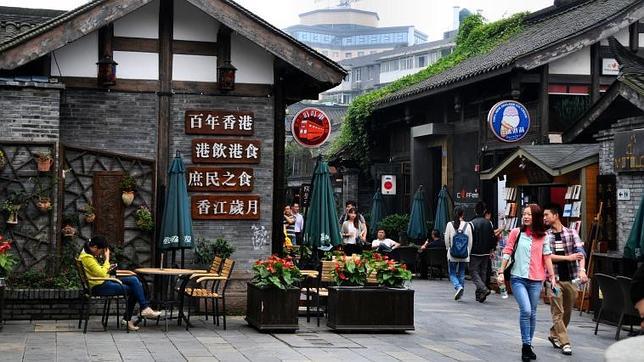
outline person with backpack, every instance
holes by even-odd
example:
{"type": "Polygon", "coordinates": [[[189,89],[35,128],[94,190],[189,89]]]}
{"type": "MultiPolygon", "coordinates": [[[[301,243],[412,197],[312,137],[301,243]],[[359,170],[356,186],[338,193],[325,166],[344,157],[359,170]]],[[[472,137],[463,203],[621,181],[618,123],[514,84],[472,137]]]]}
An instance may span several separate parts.
{"type": "Polygon", "coordinates": [[[464,221],[464,210],[460,207],[456,207],[454,213],[454,220],[448,223],[444,235],[445,243],[447,250],[448,267],[450,280],[454,286],[456,292],[454,296],[454,300],[459,300],[462,296],[464,292],[464,281],[466,264],[470,262],[470,253],[472,246],[473,236],[473,232],[471,224],[464,221]]]}
{"type": "Polygon", "coordinates": [[[492,223],[484,217],[486,210],[486,205],[483,201],[479,201],[475,207],[475,212],[477,216],[471,222],[474,230],[471,254],[470,259],[469,270],[471,274],[472,280],[476,287],[475,299],[479,302],[483,303],[491,292],[487,287],[486,283],[487,275],[487,270],[490,263],[490,258],[494,256],[494,252],[497,243],[492,223]]]}
{"type": "Polygon", "coordinates": [[[505,282],[504,272],[508,269],[510,273],[510,280],[513,294],[519,306],[519,317],[522,346],[522,361],[527,362],[538,359],[532,348],[532,341],[536,327],[537,307],[543,283],[546,279],[545,269],[547,269],[553,291],[558,289],[551,256],[552,252],[550,244],[547,239],[543,210],[538,204],[528,204],[522,211],[522,227],[511,230],[504,249],[501,267],[498,272],[497,280],[500,285],[505,282]]]}

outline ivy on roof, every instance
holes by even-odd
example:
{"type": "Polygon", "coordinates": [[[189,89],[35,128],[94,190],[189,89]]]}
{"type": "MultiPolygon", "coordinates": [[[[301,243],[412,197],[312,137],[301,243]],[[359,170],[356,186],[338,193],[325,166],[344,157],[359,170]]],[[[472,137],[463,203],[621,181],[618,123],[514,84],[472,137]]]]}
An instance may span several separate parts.
{"type": "Polygon", "coordinates": [[[376,105],[382,98],[402,89],[416,84],[457,65],[467,59],[487,52],[517,33],[522,29],[523,20],[528,13],[518,13],[508,18],[486,24],[481,15],[471,15],[464,20],[459,29],[454,50],[447,56],[440,58],[437,62],[418,72],[404,77],[384,87],[364,94],[355,98],[350,104],[341,127],[340,135],[336,139],[330,149],[330,155],[343,151],[351,159],[357,161],[364,171],[369,166],[369,134],[367,128],[367,123],[376,105]]]}

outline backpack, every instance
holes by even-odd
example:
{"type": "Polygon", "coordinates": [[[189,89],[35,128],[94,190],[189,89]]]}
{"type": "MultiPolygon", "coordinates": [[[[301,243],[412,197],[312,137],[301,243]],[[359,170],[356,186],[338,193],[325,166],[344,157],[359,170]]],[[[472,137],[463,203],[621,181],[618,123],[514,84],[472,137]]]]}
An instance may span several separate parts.
{"type": "Polygon", "coordinates": [[[452,244],[450,248],[450,255],[454,258],[463,259],[468,257],[468,249],[469,239],[468,235],[464,232],[467,227],[467,225],[461,230],[456,229],[456,234],[454,235],[452,240],[452,244]]]}

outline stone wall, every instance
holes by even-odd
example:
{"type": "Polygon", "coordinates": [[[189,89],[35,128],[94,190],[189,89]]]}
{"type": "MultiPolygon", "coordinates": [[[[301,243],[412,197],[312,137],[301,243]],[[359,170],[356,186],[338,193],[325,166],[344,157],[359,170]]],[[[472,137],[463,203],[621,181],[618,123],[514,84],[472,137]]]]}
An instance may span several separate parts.
{"type": "Polygon", "coordinates": [[[62,85],[56,84],[26,82],[15,82],[0,82],[0,140],[15,141],[59,141],[59,104],[62,85]]]}
{"type": "Polygon", "coordinates": [[[618,121],[613,124],[610,129],[599,132],[595,137],[600,143],[600,174],[605,175],[616,174],[616,185],[617,189],[630,189],[630,201],[617,201],[617,250],[623,251],[627,239],[633,224],[635,215],[638,209],[641,200],[644,195],[644,173],[639,172],[631,173],[615,173],[614,166],[614,137],[615,133],[631,131],[631,130],[644,128],[644,117],[636,117],[618,121]]]}

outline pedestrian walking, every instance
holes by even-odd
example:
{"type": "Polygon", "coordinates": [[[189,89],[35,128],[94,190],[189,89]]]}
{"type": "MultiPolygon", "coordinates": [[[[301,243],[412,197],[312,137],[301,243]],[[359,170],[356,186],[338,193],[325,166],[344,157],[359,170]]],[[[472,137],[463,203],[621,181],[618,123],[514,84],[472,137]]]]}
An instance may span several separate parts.
{"type": "Polygon", "coordinates": [[[503,251],[503,258],[501,266],[498,272],[499,283],[504,283],[504,272],[510,260],[514,260],[510,268],[512,292],[519,306],[519,321],[522,344],[522,361],[526,362],[537,358],[532,347],[532,342],[536,326],[536,312],[542,285],[546,277],[544,269],[548,271],[553,288],[557,287],[554,274],[550,246],[546,239],[542,208],[536,204],[530,204],[522,210],[522,227],[514,229],[510,232],[506,246],[503,251]]]}
{"type": "Polygon", "coordinates": [[[550,298],[551,313],[553,322],[548,339],[552,344],[554,348],[560,349],[564,355],[572,355],[572,350],[567,328],[570,321],[572,310],[578,294],[577,285],[587,282],[588,278],[585,269],[585,255],[584,244],[575,230],[563,226],[560,220],[561,207],[555,203],[546,207],[544,211],[544,221],[549,227],[547,234],[550,247],[553,253],[551,257],[560,292],[556,295],[546,290],[550,298]]]}
{"type": "Polygon", "coordinates": [[[472,227],[470,223],[464,221],[464,210],[460,207],[456,207],[454,213],[454,220],[448,223],[444,234],[445,244],[447,248],[447,253],[449,277],[456,291],[454,296],[454,300],[459,300],[462,296],[464,292],[464,280],[466,264],[470,262],[470,254],[472,247],[472,227]]]}
{"type": "Polygon", "coordinates": [[[475,207],[476,216],[471,222],[473,229],[473,240],[469,266],[469,270],[471,274],[472,280],[476,287],[475,299],[480,302],[483,303],[491,292],[488,288],[486,282],[488,268],[490,264],[490,260],[494,255],[494,251],[496,248],[496,238],[494,234],[494,229],[491,221],[485,218],[486,205],[483,201],[479,201],[475,207]]]}

